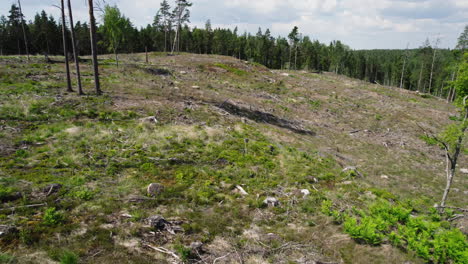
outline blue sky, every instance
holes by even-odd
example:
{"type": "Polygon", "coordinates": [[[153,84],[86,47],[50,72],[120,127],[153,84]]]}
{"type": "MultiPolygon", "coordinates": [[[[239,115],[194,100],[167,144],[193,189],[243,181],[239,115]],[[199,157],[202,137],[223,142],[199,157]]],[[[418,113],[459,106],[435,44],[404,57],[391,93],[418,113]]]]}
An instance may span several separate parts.
{"type": "MultiPolygon", "coordinates": [[[[412,48],[420,46],[427,37],[434,43],[436,38],[441,38],[440,46],[444,48],[453,48],[459,35],[468,21],[468,0],[409,0],[405,1],[383,0],[193,0],[191,26],[203,27],[206,20],[211,19],[213,27],[239,27],[242,32],[247,31],[255,34],[260,26],[264,30],[268,27],[274,36],[280,35],[285,36],[291,31],[293,26],[298,26],[302,33],[322,42],[328,42],[335,39],[340,40],[354,49],[392,48],[405,48],[408,42],[412,48]]],[[[152,21],[162,0],[104,0],[110,4],[116,4],[126,16],[130,18],[136,26],[144,26],[152,21]]],[[[28,19],[32,19],[35,13],[43,9],[57,17],[60,11],[52,5],[59,4],[59,0],[22,0],[23,10],[28,19]]],[[[87,20],[86,0],[72,0],[75,12],[75,20],[87,20]]],[[[9,9],[14,0],[0,0],[0,14],[7,15],[9,9]]]]}

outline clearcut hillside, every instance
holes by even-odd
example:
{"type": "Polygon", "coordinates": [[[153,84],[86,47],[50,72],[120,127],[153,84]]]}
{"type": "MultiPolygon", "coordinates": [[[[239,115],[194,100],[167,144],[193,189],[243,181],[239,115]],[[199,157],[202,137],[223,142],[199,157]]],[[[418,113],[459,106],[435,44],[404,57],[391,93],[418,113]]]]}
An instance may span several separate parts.
{"type": "MultiPolygon", "coordinates": [[[[441,199],[445,182],[445,159],[443,151],[423,141],[424,130],[439,133],[457,114],[455,107],[438,98],[401,89],[373,84],[329,73],[272,70],[260,65],[221,56],[185,54],[174,56],[151,52],[149,64],[145,63],[145,54],[121,54],[122,65],[116,66],[111,56],[100,56],[103,96],[93,94],[93,76],[89,57],[82,60],[82,72],[86,96],[66,92],[63,57],[52,57],[52,63],[44,63],[42,57],[35,57],[28,63],[24,57],[0,56],[0,263],[427,263],[468,263],[467,226],[463,219],[445,222],[459,212],[448,210],[446,218],[438,216],[431,207],[441,199]]],[[[468,176],[458,171],[448,200],[451,206],[465,207],[468,202],[468,176]]],[[[468,160],[465,152],[459,164],[466,169],[468,160]]]]}

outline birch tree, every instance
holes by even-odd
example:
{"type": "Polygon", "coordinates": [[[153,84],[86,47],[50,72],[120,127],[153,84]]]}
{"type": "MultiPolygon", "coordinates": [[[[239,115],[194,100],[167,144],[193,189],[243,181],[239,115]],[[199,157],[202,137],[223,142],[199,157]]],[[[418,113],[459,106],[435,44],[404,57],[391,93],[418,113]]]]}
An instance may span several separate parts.
{"type": "Polygon", "coordinates": [[[174,15],[175,20],[177,24],[176,32],[174,40],[171,54],[173,54],[176,50],[179,51],[180,49],[180,32],[182,24],[186,22],[189,22],[190,14],[188,7],[192,6],[192,3],[191,3],[186,0],[176,0],[176,6],[173,13],[174,15]]]}
{"type": "Polygon", "coordinates": [[[110,51],[114,53],[115,58],[117,67],[119,66],[118,55],[118,50],[120,46],[125,42],[126,38],[126,34],[130,31],[132,27],[130,21],[126,17],[122,15],[120,11],[116,6],[112,6],[106,5],[104,9],[103,24],[101,30],[105,37],[106,43],[110,51]]]}
{"type": "Polygon", "coordinates": [[[458,105],[460,111],[460,115],[457,119],[456,123],[450,125],[445,128],[443,132],[436,136],[425,132],[428,143],[437,144],[444,150],[446,161],[446,183],[440,204],[435,206],[440,210],[438,211],[442,213],[446,207],[446,203],[454,180],[458,163],[460,156],[463,152],[464,142],[468,128],[468,53],[464,55],[464,60],[459,69],[459,74],[454,84],[456,92],[459,96],[456,105],[458,105]]]}

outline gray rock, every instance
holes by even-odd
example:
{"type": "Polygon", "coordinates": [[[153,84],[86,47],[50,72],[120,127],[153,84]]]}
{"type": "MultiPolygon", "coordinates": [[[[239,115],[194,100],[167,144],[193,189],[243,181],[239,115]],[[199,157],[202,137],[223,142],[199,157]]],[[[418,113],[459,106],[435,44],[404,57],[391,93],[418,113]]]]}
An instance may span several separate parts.
{"type": "Polygon", "coordinates": [[[203,243],[199,241],[195,241],[197,242],[193,242],[190,244],[190,248],[193,253],[202,253],[203,251],[203,243]]]}
{"type": "Polygon", "coordinates": [[[273,197],[268,197],[262,202],[266,205],[270,207],[275,207],[279,205],[279,201],[275,198],[273,197]]]}
{"type": "Polygon", "coordinates": [[[164,186],[160,184],[156,183],[150,183],[147,188],[147,192],[148,196],[152,196],[153,197],[161,194],[164,190],[164,186]]]}

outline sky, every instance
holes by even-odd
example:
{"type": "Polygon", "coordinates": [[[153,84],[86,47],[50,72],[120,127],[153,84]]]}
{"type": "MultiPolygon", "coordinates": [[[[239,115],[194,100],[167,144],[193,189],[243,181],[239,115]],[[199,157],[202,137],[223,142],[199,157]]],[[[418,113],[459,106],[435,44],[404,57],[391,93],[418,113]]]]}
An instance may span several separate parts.
{"type": "MultiPolygon", "coordinates": [[[[439,38],[439,47],[446,48],[454,48],[458,37],[468,23],[468,0],[410,0],[404,1],[396,0],[192,0],[193,4],[191,8],[191,26],[204,27],[206,20],[210,19],[214,28],[218,27],[239,28],[240,32],[246,31],[255,34],[260,26],[264,32],[268,27],[274,36],[287,36],[294,26],[298,26],[301,33],[321,42],[327,43],[333,40],[340,40],[353,49],[404,49],[408,44],[410,48],[417,48],[428,38],[434,45],[439,38]]],[[[134,25],[140,27],[152,22],[162,0],[104,0],[109,4],[118,6],[124,15],[130,18],[134,25]]],[[[58,0],[21,0],[23,11],[27,20],[33,19],[35,13],[44,10],[58,18],[60,10],[52,5],[60,3],[58,0]]],[[[72,0],[75,20],[87,21],[87,0],[72,0]]],[[[13,0],[0,0],[0,14],[7,15],[13,0]]],[[[97,11],[98,21],[102,14],[97,11]]],[[[172,4],[174,0],[168,0],[172,4]]]]}

